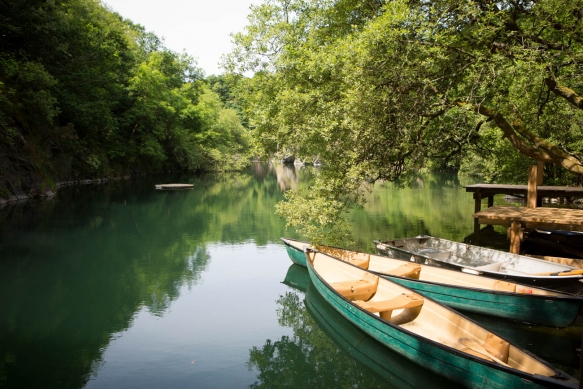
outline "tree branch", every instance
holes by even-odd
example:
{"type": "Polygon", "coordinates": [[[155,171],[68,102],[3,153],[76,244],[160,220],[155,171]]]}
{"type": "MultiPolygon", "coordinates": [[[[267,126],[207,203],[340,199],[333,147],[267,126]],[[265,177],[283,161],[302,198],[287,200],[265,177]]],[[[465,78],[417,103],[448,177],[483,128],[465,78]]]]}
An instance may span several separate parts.
{"type": "Polygon", "coordinates": [[[565,152],[555,145],[541,138],[526,130],[519,119],[515,120],[511,125],[499,112],[481,105],[472,104],[465,102],[458,102],[457,105],[461,107],[470,107],[476,112],[493,120],[499,128],[503,131],[504,135],[520,153],[540,161],[549,162],[559,164],[569,171],[575,174],[583,175],[583,164],[580,160],[565,152]],[[526,143],[523,138],[533,144],[533,146],[526,143]]]}
{"type": "Polygon", "coordinates": [[[557,82],[553,75],[545,78],[545,82],[550,91],[554,93],[558,96],[563,98],[576,107],[583,110],[583,97],[579,96],[575,91],[567,87],[562,85],[557,82]]]}

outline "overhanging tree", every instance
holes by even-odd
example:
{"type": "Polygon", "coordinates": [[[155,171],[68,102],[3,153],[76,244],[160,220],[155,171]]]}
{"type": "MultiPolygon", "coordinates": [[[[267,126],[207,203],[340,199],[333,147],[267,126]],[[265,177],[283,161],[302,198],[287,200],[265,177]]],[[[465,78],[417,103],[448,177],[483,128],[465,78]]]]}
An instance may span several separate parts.
{"type": "Polygon", "coordinates": [[[236,35],[236,48],[226,62],[233,72],[256,71],[240,91],[257,139],[267,153],[291,151],[300,156],[319,154],[328,166],[307,192],[288,194],[288,200],[278,210],[313,239],[321,239],[347,231],[341,220],[347,205],[362,203],[363,182],[391,180],[432,163],[447,166],[455,163],[466,151],[483,147],[481,133],[488,128],[498,128],[517,151],[530,158],[559,165],[574,175],[583,177],[582,147],[583,143],[583,0],[502,1],[448,0],[429,1],[270,0],[254,8],[246,34],[236,35]]]}

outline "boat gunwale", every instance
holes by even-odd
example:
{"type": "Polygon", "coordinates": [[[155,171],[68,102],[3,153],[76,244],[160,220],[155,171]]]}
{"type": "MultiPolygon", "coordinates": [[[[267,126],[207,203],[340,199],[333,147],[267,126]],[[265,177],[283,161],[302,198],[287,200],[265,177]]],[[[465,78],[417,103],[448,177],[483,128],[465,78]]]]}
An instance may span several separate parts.
{"type": "MultiPolygon", "coordinates": [[[[414,282],[447,287],[462,290],[468,290],[496,295],[500,295],[531,299],[532,298],[547,300],[559,300],[563,302],[579,302],[583,301],[583,296],[578,296],[572,293],[559,291],[551,289],[539,287],[534,287],[532,288],[559,294],[558,296],[548,295],[530,294],[514,292],[510,292],[501,290],[488,289],[473,287],[469,287],[457,285],[441,283],[433,281],[423,280],[417,279],[413,280],[410,278],[378,272],[371,270],[367,270],[370,272],[383,277],[396,278],[414,282]]],[[[480,277],[495,280],[497,279],[484,276],[477,276],[480,277]]],[[[532,285],[520,285],[527,287],[532,285]]]]}
{"type": "Polygon", "coordinates": [[[281,237],[280,239],[284,244],[285,245],[295,249],[298,249],[295,247],[290,243],[289,242],[291,241],[296,242],[303,243],[307,246],[308,246],[312,245],[308,242],[306,242],[289,238],[287,238],[281,237]]]}
{"type": "MultiPolygon", "coordinates": [[[[475,271],[479,273],[478,276],[493,274],[504,276],[504,277],[529,278],[544,280],[556,280],[558,276],[563,280],[583,280],[583,275],[554,276],[550,275],[548,276],[524,273],[525,274],[517,274],[480,269],[479,267],[475,267],[464,265],[442,260],[422,254],[416,253],[394,246],[388,244],[378,240],[373,240],[375,246],[380,243],[390,247],[392,249],[407,253],[419,257],[446,264],[458,268],[460,272],[463,269],[467,269],[475,271]]],[[[550,262],[534,258],[521,256],[531,260],[548,264],[550,262]]],[[[566,265],[560,265],[571,270],[576,270],[576,268],[566,265]]],[[[482,249],[496,251],[492,249],[486,248],[479,246],[471,245],[482,249]]],[[[415,237],[411,238],[400,239],[400,240],[411,239],[418,239],[415,237]]],[[[435,237],[427,236],[427,238],[440,239],[435,237]]],[[[519,255],[517,254],[505,253],[511,255],[519,255]]],[[[405,261],[407,260],[403,259],[401,260],[405,261]]],[[[561,271],[557,271],[559,274],[561,271]]]]}
{"type": "MultiPolygon", "coordinates": [[[[524,298],[532,298],[548,300],[559,300],[563,302],[575,302],[583,300],[583,296],[579,296],[573,293],[560,291],[548,288],[524,284],[519,285],[552,293],[557,295],[548,295],[530,294],[482,288],[471,286],[462,286],[426,280],[416,279],[412,281],[432,285],[449,287],[461,290],[467,289],[473,291],[498,295],[510,296],[524,298]]],[[[369,269],[363,269],[374,274],[385,277],[396,278],[411,281],[410,278],[388,274],[369,269]]],[[[281,238],[286,245],[294,249],[299,250],[285,241],[289,240],[301,243],[306,243],[305,247],[311,247],[309,243],[297,240],[286,238],[281,238]]],[[[498,279],[480,275],[476,275],[465,273],[469,276],[474,276],[497,281],[498,279]]],[[[357,253],[358,251],[331,246],[327,246],[335,249],[357,253]]],[[[436,267],[426,264],[419,264],[423,267],[436,267]]],[[[450,271],[458,273],[457,271],[445,268],[439,268],[450,271]]],[[[365,253],[368,254],[383,258],[384,257],[380,255],[365,253]]],[[[387,258],[407,262],[404,260],[386,257],[387,258]]],[[[332,255],[321,252],[320,253],[336,258],[332,255]]],[[[320,251],[310,248],[310,250],[316,251],[320,251]]],[[[550,278],[555,278],[559,276],[553,276],[550,278]]]]}
{"type": "MultiPolygon", "coordinates": [[[[536,262],[548,264],[549,262],[541,259],[525,256],[520,254],[516,254],[512,253],[481,246],[474,245],[467,243],[458,242],[442,238],[436,237],[429,235],[419,235],[415,237],[397,239],[387,240],[390,241],[407,241],[417,239],[431,239],[439,241],[451,242],[457,245],[463,245],[476,247],[483,251],[493,252],[500,251],[504,253],[509,255],[523,257],[528,260],[536,262]]],[[[377,244],[378,243],[385,244],[389,245],[381,240],[373,240],[373,243],[377,244]]],[[[566,268],[573,269],[577,268],[567,265],[563,265],[557,264],[557,266],[562,266],[566,268]]],[[[390,246],[395,248],[400,249],[400,248],[394,246],[390,246]]],[[[406,249],[402,251],[407,251],[406,249]]],[[[420,256],[425,256],[421,254],[420,256]]]]}
{"type": "MultiPolygon", "coordinates": [[[[502,371],[509,372],[521,378],[544,381],[556,384],[572,382],[578,382],[574,378],[556,368],[551,364],[542,359],[508,339],[501,337],[517,350],[519,350],[556,373],[555,376],[546,376],[538,374],[528,373],[518,369],[496,363],[496,362],[477,357],[470,354],[422,336],[402,327],[385,320],[378,316],[353,303],[330,286],[328,282],[322,278],[308,258],[307,251],[316,252],[363,271],[368,271],[359,267],[312,248],[305,248],[306,262],[308,267],[317,278],[321,282],[325,285],[326,289],[330,291],[350,306],[357,309],[381,323],[390,327],[394,330],[404,332],[406,335],[455,355],[502,371]]],[[[428,300],[444,308],[493,334],[500,336],[496,332],[489,330],[482,326],[476,321],[468,317],[444,304],[440,303],[433,298],[423,295],[423,298],[428,300]]],[[[386,347],[388,347],[384,342],[378,341],[386,347]]],[[[408,347],[412,348],[411,344],[407,344],[408,347]]],[[[420,349],[415,348],[417,351],[422,352],[420,349]]],[[[398,284],[396,285],[410,289],[398,284]]],[[[355,316],[355,319],[362,320],[355,316]]],[[[383,277],[386,281],[390,281],[383,277]]]]}

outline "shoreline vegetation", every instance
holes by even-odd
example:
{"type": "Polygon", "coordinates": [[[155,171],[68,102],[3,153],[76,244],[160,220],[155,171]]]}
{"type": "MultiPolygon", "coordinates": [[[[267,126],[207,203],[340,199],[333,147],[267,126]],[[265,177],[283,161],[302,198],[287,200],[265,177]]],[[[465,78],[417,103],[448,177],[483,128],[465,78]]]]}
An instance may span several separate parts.
{"type": "Polygon", "coordinates": [[[56,184],[54,189],[49,189],[43,193],[36,193],[32,196],[22,192],[11,196],[7,198],[0,198],[0,207],[30,200],[37,199],[49,199],[55,196],[59,188],[77,185],[85,185],[104,184],[110,182],[128,180],[135,177],[128,175],[119,177],[88,179],[65,181],[57,183],[56,184]]]}
{"type": "Polygon", "coordinates": [[[33,0],[24,2],[2,2],[0,24],[0,170],[0,202],[51,195],[63,183],[91,181],[161,172],[192,173],[239,170],[249,163],[250,136],[242,110],[230,91],[238,77],[206,76],[193,58],[184,53],[176,53],[165,47],[163,39],[111,10],[98,0],[65,0],[57,2],[33,0]]]}
{"type": "Polygon", "coordinates": [[[474,0],[426,3],[339,0],[326,3],[274,0],[252,7],[246,31],[233,35],[234,50],[223,58],[224,75],[205,75],[191,56],[167,49],[163,39],[107,7],[101,0],[32,0],[24,2],[3,1],[0,13],[0,181],[0,203],[34,197],[51,196],[63,184],[167,172],[197,174],[241,170],[255,158],[294,156],[304,163],[325,161],[327,166],[311,183],[309,191],[288,194],[276,211],[314,239],[344,235],[343,214],[349,208],[361,205],[368,187],[377,182],[412,182],[420,170],[456,172],[461,175],[479,175],[488,183],[525,183],[529,165],[542,160],[546,185],[582,185],[583,118],[581,57],[583,53],[583,1],[550,0],[484,8],[474,0]]]}

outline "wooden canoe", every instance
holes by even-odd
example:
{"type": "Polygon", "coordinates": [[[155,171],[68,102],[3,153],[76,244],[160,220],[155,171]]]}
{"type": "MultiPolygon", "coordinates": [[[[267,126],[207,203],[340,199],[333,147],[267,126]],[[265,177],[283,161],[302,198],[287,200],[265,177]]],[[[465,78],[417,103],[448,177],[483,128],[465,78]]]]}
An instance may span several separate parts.
{"type": "MultiPolygon", "coordinates": [[[[292,263],[288,270],[283,283],[305,294],[305,305],[308,310],[321,329],[345,351],[383,377],[398,376],[402,369],[412,370],[413,365],[407,360],[408,367],[403,366],[402,357],[384,347],[357,328],[338,313],[322,298],[311,283],[307,268],[292,263]]],[[[576,327],[566,331],[561,328],[533,325],[529,323],[510,321],[495,317],[466,311],[464,314],[487,329],[540,357],[551,364],[574,369],[578,369],[580,365],[580,359],[577,350],[581,345],[581,328],[576,327]]],[[[413,372],[405,377],[393,387],[406,387],[404,381],[410,382],[416,388],[435,387],[426,383],[416,382],[417,372],[413,372]]]]}
{"type": "MultiPolygon", "coordinates": [[[[310,283],[305,295],[304,303],[309,314],[321,330],[344,352],[388,383],[390,388],[411,389],[427,388],[436,389],[449,389],[458,386],[453,382],[440,375],[428,371],[399,354],[379,343],[341,315],[318,293],[314,286],[310,283]]],[[[309,280],[309,276],[307,268],[302,268],[305,273],[305,277],[309,280]]]]}
{"type": "MultiPolygon", "coordinates": [[[[318,250],[354,264],[434,299],[455,309],[525,322],[556,327],[566,327],[574,322],[583,305],[583,297],[562,293],[552,290],[514,283],[427,265],[412,263],[377,255],[373,255],[326,246],[316,246],[318,250]]],[[[283,239],[290,257],[294,263],[300,262],[300,253],[305,255],[302,248],[310,246],[307,242],[288,239],[283,239]]]]}
{"type": "Polygon", "coordinates": [[[470,312],[462,313],[489,330],[506,339],[510,339],[514,343],[552,364],[561,368],[568,368],[572,371],[580,369],[580,351],[583,329],[580,325],[576,325],[567,329],[535,325],[528,323],[513,321],[509,321],[494,317],[470,312]]]}
{"type": "Polygon", "coordinates": [[[427,297],[423,297],[411,290],[353,265],[307,247],[306,252],[308,270],[312,283],[325,300],[344,317],[385,346],[403,355],[418,364],[465,386],[480,388],[577,388],[578,381],[540,359],[492,333],[461,314],[427,297]]]}
{"type": "Polygon", "coordinates": [[[384,241],[374,241],[379,254],[399,259],[438,266],[479,275],[553,289],[572,290],[583,286],[580,282],[583,278],[583,274],[576,274],[566,275],[565,273],[581,271],[573,267],[529,257],[458,242],[423,235],[418,237],[384,241]],[[563,274],[559,277],[552,274],[563,274]]]}

